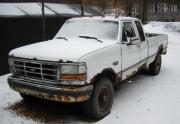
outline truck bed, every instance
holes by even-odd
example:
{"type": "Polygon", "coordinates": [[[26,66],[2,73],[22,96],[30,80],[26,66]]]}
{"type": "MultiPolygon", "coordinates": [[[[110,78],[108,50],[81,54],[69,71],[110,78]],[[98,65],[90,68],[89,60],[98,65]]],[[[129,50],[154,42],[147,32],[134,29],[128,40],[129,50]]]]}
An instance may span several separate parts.
{"type": "Polygon", "coordinates": [[[162,46],[163,50],[163,53],[166,53],[168,44],[168,35],[164,34],[150,33],[145,33],[146,36],[148,41],[149,47],[149,56],[150,56],[154,54],[156,53],[154,52],[158,52],[154,50],[157,49],[159,49],[155,47],[159,46],[157,47],[162,46]]]}
{"type": "Polygon", "coordinates": [[[152,33],[145,33],[145,34],[147,38],[157,37],[161,36],[160,37],[167,35],[166,34],[162,34],[152,33]]]}

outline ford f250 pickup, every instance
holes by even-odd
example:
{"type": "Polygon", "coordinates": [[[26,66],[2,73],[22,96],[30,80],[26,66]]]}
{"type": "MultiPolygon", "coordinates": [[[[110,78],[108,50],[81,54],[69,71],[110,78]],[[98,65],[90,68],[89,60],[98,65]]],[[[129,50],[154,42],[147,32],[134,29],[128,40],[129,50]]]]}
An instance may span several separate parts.
{"type": "Polygon", "coordinates": [[[147,69],[154,76],[159,74],[161,66],[161,55],[167,53],[168,39],[166,34],[144,33],[142,22],[138,19],[129,17],[82,17],[80,18],[75,18],[67,20],[52,40],[37,43],[14,49],[9,54],[9,66],[12,74],[8,79],[9,86],[14,90],[20,93],[20,94],[24,100],[33,100],[33,98],[38,98],[62,102],[81,102],[86,114],[99,119],[104,117],[110,113],[113,102],[113,98],[114,86],[133,75],[141,69],[147,69]]]}

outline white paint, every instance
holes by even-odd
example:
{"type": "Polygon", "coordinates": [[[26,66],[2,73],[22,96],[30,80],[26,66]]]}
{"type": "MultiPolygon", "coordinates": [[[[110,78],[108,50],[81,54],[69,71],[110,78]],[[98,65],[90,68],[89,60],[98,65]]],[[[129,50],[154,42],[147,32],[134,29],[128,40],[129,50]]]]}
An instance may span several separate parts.
{"type": "Polygon", "coordinates": [[[73,38],[69,39],[68,37],[68,41],[67,41],[63,39],[54,39],[49,41],[41,42],[29,45],[12,50],[9,54],[10,55],[14,55],[15,57],[28,58],[30,59],[37,58],[38,60],[55,61],[63,60],[64,62],[69,61],[78,62],[80,57],[89,53],[103,48],[115,44],[112,42],[107,42],[101,43],[97,41],[92,39],[77,38],[73,38]]]}
{"type": "MultiPolygon", "coordinates": [[[[87,65],[87,82],[89,83],[92,78],[99,73],[101,73],[104,69],[109,68],[113,69],[116,73],[120,72],[125,69],[132,66],[137,63],[141,61],[141,54],[147,53],[149,49],[149,53],[146,57],[151,56],[159,50],[159,47],[162,43],[164,48],[167,47],[167,35],[160,35],[149,38],[144,42],[148,42],[149,46],[144,46],[143,51],[139,50],[142,49],[136,45],[126,45],[120,43],[121,39],[122,26],[120,22],[129,21],[134,22],[139,20],[135,18],[125,17],[113,18],[115,17],[92,17],[94,18],[86,17],[83,18],[76,18],[68,20],[62,27],[55,37],[56,38],[60,36],[68,38],[67,40],[63,39],[54,39],[50,41],[46,41],[18,48],[10,52],[9,55],[13,55],[16,57],[26,58],[31,59],[36,58],[37,60],[56,61],[63,60],[64,62],[68,61],[77,62],[85,62],[87,65]],[[93,36],[98,38],[102,43],[94,39],[78,38],[79,34],[87,36],[93,36]],[[113,21],[120,25],[118,26],[114,25],[114,23],[107,23],[108,26],[105,28],[100,27],[106,24],[105,20],[106,21],[113,21]],[[80,29],[77,25],[72,26],[79,23],[75,23],[69,24],[72,22],[78,22],[79,20],[83,25],[78,24],[85,27],[80,29]],[[119,64],[115,66],[112,64],[117,61],[119,64]],[[89,25],[94,26],[94,28],[90,29],[89,25]],[[118,33],[112,33],[114,29],[116,31],[118,33]],[[105,35],[109,35],[111,33],[113,34],[108,37],[105,35]],[[99,26],[100,29],[94,29],[99,26]],[[68,27],[68,24],[73,25],[68,27]],[[110,28],[111,25],[115,27],[110,28]],[[91,21],[91,24],[87,23],[91,21]],[[96,31],[98,33],[92,33],[96,31]],[[114,38],[108,38],[110,37],[116,37],[114,38]],[[86,32],[85,34],[82,32],[86,32]],[[98,21],[95,23],[93,22],[98,21]],[[119,31],[118,30],[119,27],[119,31]]],[[[132,72],[137,71],[140,64],[135,67],[131,68],[130,70],[123,73],[123,81],[128,76],[132,74],[132,72]]],[[[138,34],[135,24],[133,24],[136,34],[138,34]]]]}

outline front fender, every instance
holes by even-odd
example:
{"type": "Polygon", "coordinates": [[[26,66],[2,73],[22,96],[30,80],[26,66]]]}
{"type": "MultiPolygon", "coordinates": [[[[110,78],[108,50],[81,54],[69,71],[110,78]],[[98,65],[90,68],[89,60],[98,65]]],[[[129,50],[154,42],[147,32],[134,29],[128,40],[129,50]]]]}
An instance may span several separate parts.
{"type": "Polygon", "coordinates": [[[109,46],[102,49],[96,50],[98,51],[93,52],[81,57],[79,60],[79,62],[86,62],[87,66],[87,83],[91,83],[91,79],[96,75],[99,73],[100,73],[106,68],[111,68],[113,69],[115,73],[117,73],[121,71],[121,55],[120,44],[115,44],[110,46],[109,46]],[[117,64],[114,64],[115,63],[117,64]]]}

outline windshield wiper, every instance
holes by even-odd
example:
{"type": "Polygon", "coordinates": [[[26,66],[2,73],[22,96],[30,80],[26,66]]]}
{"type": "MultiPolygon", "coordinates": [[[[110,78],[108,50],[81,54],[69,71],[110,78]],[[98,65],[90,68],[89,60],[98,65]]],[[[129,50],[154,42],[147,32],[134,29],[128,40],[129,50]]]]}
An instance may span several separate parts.
{"type": "Polygon", "coordinates": [[[55,39],[63,39],[67,41],[68,41],[68,39],[64,37],[58,37],[55,39]]]}
{"type": "Polygon", "coordinates": [[[89,36],[79,36],[80,38],[93,39],[94,39],[102,43],[104,42],[95,37],[89,36]]]}

